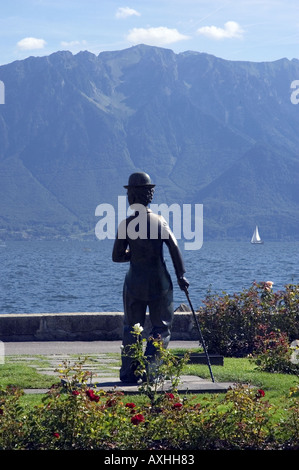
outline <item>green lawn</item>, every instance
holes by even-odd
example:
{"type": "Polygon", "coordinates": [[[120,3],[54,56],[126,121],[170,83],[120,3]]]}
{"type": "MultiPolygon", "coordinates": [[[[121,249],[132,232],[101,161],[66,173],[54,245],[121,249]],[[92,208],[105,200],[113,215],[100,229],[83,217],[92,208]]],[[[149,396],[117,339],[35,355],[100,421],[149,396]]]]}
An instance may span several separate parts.
{"type": "Polygon", "coordinates": [[[5,387],[8,385],[13,385],[23,389],[32,388],[32,389],[41,388],[49,388],[55,381],[56,383],[60,380],[56,377],[50,376],[37,372],[35,368],[30,366],[26,364],[12,363],[9,362],[0,366],[0,387],[5,387]]]}
{"type": "MultiPolygon", "coordinates": [[[[294,375],[286,374],[261,372],[257,370],[256,365],[247,358],[224,358],[224,366],[212,366],[213,374],[216,382],[228,382],[248,384],[263,389],[265,392],[265,397],[270,403],[284,409],[285,399],[289,397],[290,389],[298,384],[298,377],[294,375]]],[[[209,378],[210,375],[208,367],[203,365],[187,365],[185,369],[185,374],[197,375],[204,378],[209,378]]]]}

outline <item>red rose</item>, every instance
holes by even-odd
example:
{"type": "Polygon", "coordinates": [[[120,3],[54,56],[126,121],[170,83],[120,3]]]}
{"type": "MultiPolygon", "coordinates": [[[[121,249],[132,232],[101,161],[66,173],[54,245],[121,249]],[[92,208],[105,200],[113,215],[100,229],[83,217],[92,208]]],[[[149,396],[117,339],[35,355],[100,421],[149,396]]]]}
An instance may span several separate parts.
{"type": "Polygon", "coordinates": [[[145,419],[143,415],[142,414],[138,414],[134,416],[131,419],[131,421],[133,425],[137,425],[144,421],[145,421],[145,419]]]}
{"type": "Polygon", "coordinates": [[[75,390],[73,390],[72,393],[73,396],[77,396],[81,393],[79,391],[75,390]]]}
{"type": "Polygon", "coordinates": [[[88,389],[86,392],[86,394],[91,400],[94,396],[94,391],[91,389],[88,389]]]}
{"type": "Polygon", "coordinates": [[[53,435],[55,438],[60,438],[60,434],[58,432],[54,432],[53,435]]]}
{"type": "Polygon", "coordinates": [[[183,405],[180,403],[176,403],[173,405],[173,409],[180,409],[183,405]]]}
{"type": "Polygon", "coordinates": [[[131,409],[132,409],[136,407],[137,406],[133,403],[128,403],[124,406],[131,409]]]}
{"type": "Polygon", "coordinates": [[[257,393],[256,398],[260,398],[265,396],[265,394],[264,390],[260,389],[257,391],[257,393]]]}
{"type": "Polygon", "coordinates": [[[93,401],[98,402],[100,397],[97,395],[95,395],[93,390],[91,389],[90,389],[86,391],[86,395],[88,396],[91,401],[93,401]]]}
{"type": "Polygon", "coordinates": [[[174,399],[174,395],[171,393],[167,393],[165,394],[166,398],[170,399],[174,399]]]}

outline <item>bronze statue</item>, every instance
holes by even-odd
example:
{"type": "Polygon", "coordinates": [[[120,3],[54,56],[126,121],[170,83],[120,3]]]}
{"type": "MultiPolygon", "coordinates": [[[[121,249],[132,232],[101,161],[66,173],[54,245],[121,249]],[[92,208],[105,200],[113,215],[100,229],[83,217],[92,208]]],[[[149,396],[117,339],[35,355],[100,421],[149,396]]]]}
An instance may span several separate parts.
{"type": "MultiPolygon", "coordinates": [[[[184,276],[185,269],[180,250],[175,237],[164,218],[160,215],[155,214],[147,207],[152,200],[155,186],[151,181],[149,175],[143,172],[132,173],[129,179],[128,185],[124,186],[127,190],[128,202],[135,213],[123,221],[119,226],[113,249],[112,258],[114,262],[130,262],[130,266],[125,278],[123,289],[124,319],[123,344],[124,349],[135,341],[136,337],[132,333],[133,326],[138,323],[144,327],[147,306],[149,309],[149,313],[152,326],[152,330],[149,338],[161,339],[163,347],[167,348],[170,338],[174,312],[173,307],[173,285],[163,257],[163,242],[168,247],[174,267],[179,286],[183,291],[190,285],[184,276]]],[[[122,353],[122,363],[120,371],[120,380],[129,383],[135,383],[139,380],[134,373],[134,367],[130,358],[122,353]]],[[[155,361],[155,347],[150,339],[147,342],[145,354],[150,360],[155,361]]]]}

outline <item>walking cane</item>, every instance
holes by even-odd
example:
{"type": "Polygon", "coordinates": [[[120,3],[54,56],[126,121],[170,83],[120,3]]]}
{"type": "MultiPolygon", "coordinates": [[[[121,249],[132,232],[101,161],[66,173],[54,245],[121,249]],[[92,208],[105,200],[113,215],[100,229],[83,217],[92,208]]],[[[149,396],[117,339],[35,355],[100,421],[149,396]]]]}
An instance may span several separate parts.
{"type": "Polygon", "coordinates": [[[215,381],[212,371],[209,357],[204,340],[202,334],[199,323],[192,305],[189,295],[187,287],[185,287],[184,290],[185,293],[191,309],[198,331],[201,345],[202,345],[205,353],[209,369],[212,381],[212,382],[216,382],[215,381]]]}

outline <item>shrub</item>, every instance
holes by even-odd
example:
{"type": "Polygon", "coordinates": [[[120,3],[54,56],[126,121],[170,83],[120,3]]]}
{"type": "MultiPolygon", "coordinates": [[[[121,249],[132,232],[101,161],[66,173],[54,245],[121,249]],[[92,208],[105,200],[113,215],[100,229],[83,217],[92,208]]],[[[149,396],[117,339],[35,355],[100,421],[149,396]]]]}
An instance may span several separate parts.
{"type": "Polygon", "coordinates": [[[255,349],[253,358],[259,369],[266,372],[277,373],[284,373],[299,374],[299,368],[298,364],[293,364],[291,361],[292,350],[290,347],[288,338],[286,333],[283,333],[279,331],[275,331],[267,332],[267,328],[260,326],[261,334],[256,336],[255,343],[255,349]]]}
{"type": "Polygon", "coordinates": [[[65,450],[80,449],[108,449],[110,441],[118,441],[123,432],[123,424],[129,425],[127,418],[130,414],[130,410],[122,405],[123,393],[115,391],[108,393],[102,390],[98,391],[87,382],[90,374],[82,369],[84,361],[72,366],[65,364],[65,369],[61,370],[63,381],[63,386],[57,385],[53,386],[43,399],[43,403],[32,410],[28,417],[27,423],[28,433],[25,448],[30,450],[43,449],[65,450]]]}
{"type": "Polygon", "coordinates": [[[19,399],[23,394],[22,390],[14,386],[8,386],[0,390],[0,450],[17,449],[23,438],[23,427],[24,423],[23,418],[23,409],[19,403],[19,399]]]}
{"type": "Polygon", "coordinates": [[[108,393],[94,388],[84,380],[89,374],[82,374],[82,363],[72,368],[68,364],[64,376],[68,378],[63,385],[53,387],[44,397],[42,403],[26,413],[19,403],[20,391],[14,388],[10,388],[1,392],[0,399],[0,449],[37,450],[77,450],[118,449],[123,450],[164,449],[191,450],[222,449],[226,450],[239,449],[297,449],[299,444],[298,420],[299,414],[298,387],[292,390],[292,395],[286,402],[286,409],[282,419],[277,425],[273,417],[275,407],[269,407],[265,391],[244,385],[235,386],[222,396],[213,396],[208,402],[196,403],[192,397],[182,397],[175,392],[162,392],[154,403],[150,400],[140,405],[126,399],[123,393],[114,390],[108,393]],[[80,375],[82,382],[76,381],[80,375]],[[71,368],[74,372],[72,381],[71,368]]]}
{"type": "Polygon", "coordinates": [[[267,447],[272,440],[271,419],[271,408],[268,402],[261,399],[266,395],[262,389],[258,390],[242,385],[237,385],[228,391],[222,400],[209,407],[203,407],[196,413],[196,417],[191,424],[192,430],[189,423],[184,423],[187,429],[190,429],[190,447],[202,449],[222,449],[226,450],[247,449],[263,449],[267,447]]]}
{"type": "Polygon", "coordinates": [[[268,333],[272,331],[279,331],[285,334],[290,342],[299,337],[299,285],[286,285],[284,291],[273,292],[271,281],[261,283],[253,283],[250,288],[239,293],[218,295],[208,295],[197,313],[206,344],[210,352],[221,354],[228,357],[243,357],[254,352],[256,338],[260,333],[262,327],[267,329],[268,333]]]}
{"type": "Polygon", "coordinates": [[[132,334],[135,338],[135,342],[127,346],[123,349],[122,354],[130,357],[134,366],[134,372],[137,377],[142,378],[142,382],[140,386],[140,391],[150,399],[151,405],[154,408],[159,402],[161,395],[157,392],[163,388],[167,379],[170,381],[170,392],[176,391],[180,381],[180,376],[183,368],[187,363],[189,359],[189,354],[185,353],[182,357],[178,357],[170,350],[163,347],[163,341],[159,338],[142,338],[142,333],[143,329],[139,323],[133,326],[132,334]],[[145,344],[147,341],[151,341],[155,352],[152,357],[144,355],[145,344]]]}
{"type": "Polygon", "coordinates": [[[286,418],[282,420],[278,425],[276,429],[276,439],[278,443],[280,443],[281,447],[285,449],[298,449],[299,443],[299,385],[297,384],[296,386],[291,388],[290,393],[289,399],[286,404],[286,418]]]}

